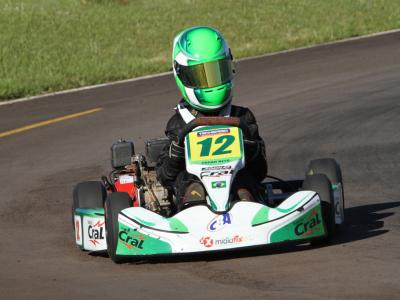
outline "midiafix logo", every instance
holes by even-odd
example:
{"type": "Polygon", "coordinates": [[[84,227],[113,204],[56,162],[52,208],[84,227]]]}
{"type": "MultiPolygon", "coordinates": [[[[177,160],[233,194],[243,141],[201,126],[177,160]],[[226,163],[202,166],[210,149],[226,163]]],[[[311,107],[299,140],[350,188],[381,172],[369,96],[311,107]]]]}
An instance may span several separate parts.
{"type": "Polygon", "coordinates": [[[212,238],[207,236],[200,239],[200,244],[204,245],[205,247],[210,248],[214,246],[232,244],[238,244],[244,242],[245,238],[242,236],[236,235],[232,237],[228,237],[221,239],[215,239],[215,240],[212,238]]]}
{"type": "Polygon", "coordinates": [[[230,213],[224,213],[223,215],[219,215],[212,219],[208,225],[207,228],[208,231],[212,232],[216,232],[222,229],[228,225],[231,224],[232,216],[230,213]]]}
{"type": "Polygon", "coordinates": [[[105,238],[104,231],[104,222],[100,222],[100,220],[99,220],[93,225],[94,224],[90,221],[88,222],[89,226],[88,227],[88,234],[89,240],[94,246],[98,246],[96,245],[100,243],[99,242],[98,240],[102,240],[105,238]]]}

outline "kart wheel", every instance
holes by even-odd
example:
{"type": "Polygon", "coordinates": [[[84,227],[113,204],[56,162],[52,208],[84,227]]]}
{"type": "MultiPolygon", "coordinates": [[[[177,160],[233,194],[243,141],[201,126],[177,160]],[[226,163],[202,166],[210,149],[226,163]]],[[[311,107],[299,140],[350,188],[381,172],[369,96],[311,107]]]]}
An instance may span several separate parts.
{"type": "Polygon", "coordinates": [[[73,229],[74,227],[74,213],[77,208],[104,208],[104,202],[106,198],[107,194],[104,185],[99,181],[88,181],[86,182],[82,182],[76,185],[73,192],[72,218],[73,229]]]}
{"type": "Polygon", "coordinates": [[[328,241],[331,237],[335,235],[336,231],[335,220],[335,215],[333,193],[331,183],[327,176],[323,174],[316,174],[314,175],[308,175],[304,181],[303,186],[303,190],[309,190],[314,191],[318,193],[320,197],[322,214],[325,225],[327,232],[326,237],[318,240],[324,242],[328,241]]]}
{"type": "Polygon", "coordinates": [[[109,195],[106,200],[105,205],[105,221],[106,231],[107,251],[110,257],[115,263],[119,263],[123,261],[123,257],[121,257],[116,254],[118,238],[119,229],[118,218],[118,214],[124,209],[132,206],[132,200],[127,193],[122,192],[114,192],[109,195]]]}
{"type": "Polygon", "coordinates": [[[342,183],[342,176],[341,169],[339,165],[335,159],[331,158],[324,158],[322,159],[311,160],[308,166],[307,173],[308,175],[317,174],[325,174],[331,182],[333,184],[338,183],[342,183]]]}
{"type": "Polygon", "coordinates": [[[334,190],[334,197],[339,197],[335,193],[339,193],[339,195],[341,202],[336,203],[335,208],[337,215],[341,217],[343,223],[344,219],[344,211],[345,205],[343,183],[342,174],[340,166],[336,160],[332,158],[324,158],[322,159],[311,160],[308,166],[306,174],[308,175],[317,174],[325,174],[328,178],[333,186],[334,190]]]}

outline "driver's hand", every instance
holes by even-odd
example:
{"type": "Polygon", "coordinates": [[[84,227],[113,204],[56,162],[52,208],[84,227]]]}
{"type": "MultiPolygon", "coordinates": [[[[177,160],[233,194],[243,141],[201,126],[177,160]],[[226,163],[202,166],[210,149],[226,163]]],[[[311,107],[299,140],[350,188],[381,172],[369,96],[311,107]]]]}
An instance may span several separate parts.
{"type": "Polygon", "coordinates": [[[180,146],[174,141],[173,140],[170,146],[169,153],[169,157],[175,159],[184,159],[185,156],[184,147],[180,146]]]}

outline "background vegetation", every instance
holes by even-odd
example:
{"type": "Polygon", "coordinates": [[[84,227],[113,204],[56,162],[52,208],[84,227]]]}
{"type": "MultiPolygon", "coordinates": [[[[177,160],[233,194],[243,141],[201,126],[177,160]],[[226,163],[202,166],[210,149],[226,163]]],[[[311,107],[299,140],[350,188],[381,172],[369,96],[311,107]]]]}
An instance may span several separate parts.
{"type": "Polygon", "coordinates": [[[244,1],[226,0],[222,1],[208,0],[70,0],[0,0],[0,100],[32,95],[81,86],[129,78],[142,75],[166,71],[170,68],[171,43],[174,35],[186,27],[196,25],[209,25],[218,28],[227,38],[236,58],[249,56],[371,33],[400,27],[400,0],[261,0],[244,1]]]}

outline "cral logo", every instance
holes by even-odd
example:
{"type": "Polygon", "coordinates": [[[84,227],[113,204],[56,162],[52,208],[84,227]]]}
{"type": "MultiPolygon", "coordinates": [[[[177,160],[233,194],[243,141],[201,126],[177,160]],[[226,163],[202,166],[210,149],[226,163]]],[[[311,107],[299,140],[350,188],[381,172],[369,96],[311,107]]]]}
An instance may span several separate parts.
{"type": "Polygon", "coordinates": [[[92,225],[92,223],[89,223],[88,230],[88,236],[90,240],[89,241],[95,246],[100,243],[96,240],[103,240],[104,238],[104,222],[100,222],[100,220],[98,220],[96,224],[92,225]]]}
{"type": "Polygon", "coordinates": [[[88,228],[88,237],[91,239],[104,239],[104,226],[103,228],[104,222],[102,222],[98,221],[95,225],[89,225],[88,228]]]}
{"type": "Polygon", "coordinates": [[[310,219],[304,222],[299,223],[295,228],[295,234],[299,236],[303,235],[309,235],[313,233],[314,231],[319,229],[319,227],[315,227],[320,224],[321,224],[321,220],[320,220],[318,212],[315,210],[313,210],[310,219]]]}
{"type": "Polygon", "coordinates": [[[143,246],[144,240],[142,236],[143,235],[134,236],[130,235],[128,231],[121,231],[119,234],[119,238],[130,250],[133,246],[134,247],[138,249],[143,249],[143,246]]]}

